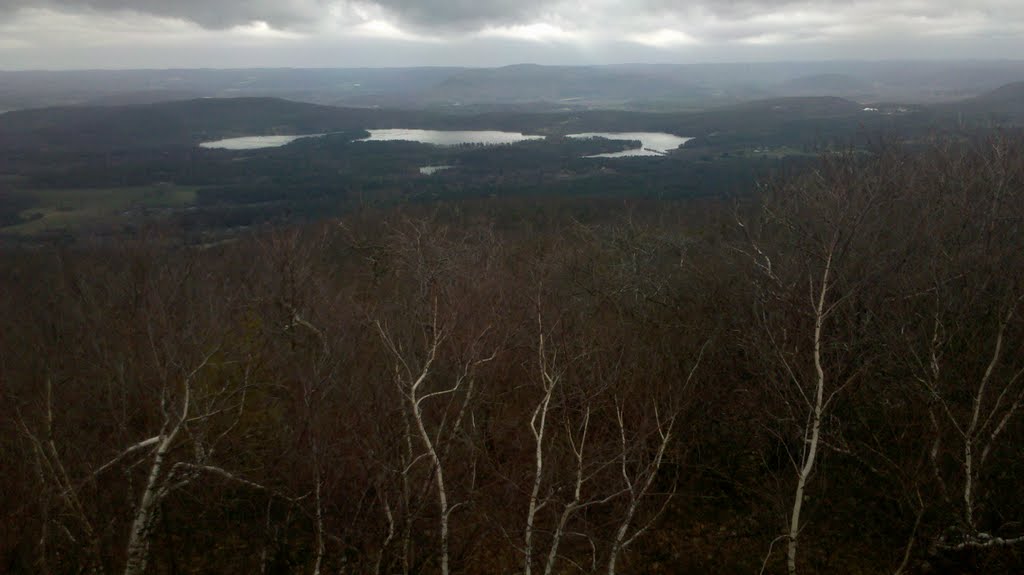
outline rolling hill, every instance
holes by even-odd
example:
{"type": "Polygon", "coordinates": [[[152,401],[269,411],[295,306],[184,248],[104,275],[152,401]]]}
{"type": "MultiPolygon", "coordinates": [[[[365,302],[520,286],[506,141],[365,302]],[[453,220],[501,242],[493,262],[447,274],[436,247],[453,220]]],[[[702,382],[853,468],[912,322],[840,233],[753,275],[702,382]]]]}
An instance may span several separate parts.
{"type": "Polygon", "coordinates": [[[1003,125],[1024,125],[1024,81],[1004,85],[994,90],[976,97],[939,107],[942,112],[957,116],[960,122],[972,122],[993,123],[1003,125]]]}

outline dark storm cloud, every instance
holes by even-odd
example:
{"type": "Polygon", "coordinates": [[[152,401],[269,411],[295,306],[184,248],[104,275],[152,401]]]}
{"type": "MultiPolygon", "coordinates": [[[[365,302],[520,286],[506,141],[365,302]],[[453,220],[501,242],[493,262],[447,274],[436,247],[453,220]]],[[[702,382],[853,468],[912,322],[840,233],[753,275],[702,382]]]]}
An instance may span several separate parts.
{"type": "Polygon", "coordinates": [[[329,2],[325,0],[0,0],[0,12],[8,15],[25,8],[46,8],[58,11],[83,12],[110,12],[129,11],[152,15],[184,19],[208,28],[226,28],[255,21],[263,21],[278,28],[314,20],[322,14],[329,2]]]}
{"type": "Polygon", "coordinates": [[[550,0],[379,0],[374,3],[396,16],[401,21],[417,27],[442,29],[451,28],[469,28],[486,25],[501,25],[514,24],[537,18],[545,7],[559,4],[550,0]]]}
{"type": "Polygon", "coordinates": [[[559,3],[551,0],[381,0],[377,1],[357,0],[0,0],[0,12],[8,15],[22,8],[48,8],[60,11],[86,11],[105,12],[130,11],[159,16],[179,18],[194,22],[204,27],[218,29],[261,20],[275,27],[287,27],[292,25],[314,22],[323,16],[331,6],[354,7],[379,7],[405,25],[422,29],[465,29],[483,25],[516,23],[534,18],[544,6],[559,3]]]}

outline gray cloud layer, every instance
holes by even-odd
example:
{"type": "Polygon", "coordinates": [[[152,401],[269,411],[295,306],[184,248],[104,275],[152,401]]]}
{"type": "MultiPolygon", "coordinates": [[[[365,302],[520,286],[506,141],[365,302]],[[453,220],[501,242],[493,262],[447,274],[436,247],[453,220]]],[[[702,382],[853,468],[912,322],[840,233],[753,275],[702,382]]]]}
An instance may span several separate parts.
{"type": "Polygon", "coordinates": [[[258,20],[267,22],[275,26],[286,26],[315,19],[327,6],[329,0],[0,0],[0,12],[10,15],[20,9],[29,8],[46,8],[78,12],[89,11],[104,12],[130,11],[159,16],[178,18],[194,22],[204,27],[218,29],[247,23],[258,20]]]}
{"type": "MultiPolygon", "coordinates": [[[[0,0],[0,67],[30,62],[76,62],[87,54],[121,50],[126,59],[149,51],[165,60],[206,47],[213,57],[263,60],[289,54],[292,65],[312,65],[310,54],[317,55],[319,65],[350,57],[348,65],[505,63],[528,60],[561,61],[681,61],[703,59],[951,57],[1016,58],[1024,51],[1024,0],[0,0]],[[247,26],[260,21],[270,26],[247,26]],[[157,21],[154,16],[179,21],[157,21]]],[[[200,58],[194,65],[219,65],[200,58]]]]}
{"type": "MultiPolygon", "coordinates": [[[[406,25],[417,28],[462,29],[485,25],[511,25],[534,20],[546,13],[557,13],[569,20],[595,6],[615,16],[628,17],[650,13],[680,14],[698,8],[725,18],[746,17],[794,5],[809,4],[819,6],[852,3],[837,0],[700,0],[687,2],[676,0],[591,0],[403,0],[0,0],[0,14],[10,14],[22,8],[49,8],[58,10],[112,12],[117,11],[131,11],[160,16],[181,18],[215,30],[259,20],[280,27],[318,19],[329,6],[373,5],[380,7],[406,25]]],[[[941,0],[930,4],[957,4],[948,0],[941,0]]]]}
{"type": "Polygon", "coordinates": [[[419,29],[468,29],[488,25],[511,25],[540,20],[551,14],[569,22],[600,11],[610,20],[632,21],[638,18],[667,16],[674,19],[698,12],[723,20],[750,19],[781,11],[805,12],[810,10],[849,11],[856,7],[866,7],[860,13],[868,18],[872,13],[881,15],[901,14],[908,18],[933,19],[964,13],[983,14],[994,20],[1023,18],[1024,10],[1018,0],[792,0],[0,0],[0,15],[10,15],[23,8],[47,8],[63,11],[82,11],[105,12],[128,11],[184,19],[214,30],[255,21],[264,21],[277,28],[316,21],[324,16],[330,7],[379,7],[406,26],[419,29]]]}
{"type": "Polygon", "coordinates": [[[284,27],[317,21],[330,6],[377,6],[407,26],[420,29],[465,29],[485,25],[498,25],[526,21],[537,15],[542,8],[560,3],[554,0],[258,0],[0,0],[0,14],[9,15],[22,8],[43,8],[79,12],[86,11],[105,12],[130,11],[159,16],[179,18],[193,22],[207,28],[220,29],[261,20],[275,27],[284,27]]]}
{"type": "Polygon", "coordinates": [[[536,16],[545,6],[557,3],[549,0],[429,0],[425,1],[409,0],[377,0],[375,3],[396,16],[402,21],[418,27],[435,28],[462,28],[482,25],[518,23],[536,16]]]}

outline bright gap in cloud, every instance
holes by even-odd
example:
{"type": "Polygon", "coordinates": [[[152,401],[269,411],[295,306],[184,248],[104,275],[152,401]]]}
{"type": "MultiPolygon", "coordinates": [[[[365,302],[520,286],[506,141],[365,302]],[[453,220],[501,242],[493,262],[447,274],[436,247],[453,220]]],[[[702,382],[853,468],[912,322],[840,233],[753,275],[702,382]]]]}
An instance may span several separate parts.
{"type": "Polygon", "coordinates": [[[627,37],[628,40],[634,43],[657,48],[668,48],[689,45],[695,45],[701,42],[692,36],[684,32],[674,29],[664,28],[646,33],[633,34],[627,37]]]}
{"type": "Polygon", "coordinates": [[[304,38],[306,35],[295,32],[273,28],[267,22],[258,20],[245,25],[236,26],[230,29],[228,33],[232,33],[254,38],[260,38],[284,40],[292,40],[304,38]]]}
{"type": "Polygon", "coordinates": [[[487,27],[473,35],[482,38],[502,38],[538,42],[577,42],[585,39],[585,34],[578,31],[567,30],[557,25],[541,22],[535,24],[494,27],[487,27]]]}
{"type": "Polygon", "coordinates": [[[349,30],[362,37],[410,42],[438,43],[443,41],[441,38],[416,34],[407,31],[386,20],[374,19],[355,26],[349,30]]]}

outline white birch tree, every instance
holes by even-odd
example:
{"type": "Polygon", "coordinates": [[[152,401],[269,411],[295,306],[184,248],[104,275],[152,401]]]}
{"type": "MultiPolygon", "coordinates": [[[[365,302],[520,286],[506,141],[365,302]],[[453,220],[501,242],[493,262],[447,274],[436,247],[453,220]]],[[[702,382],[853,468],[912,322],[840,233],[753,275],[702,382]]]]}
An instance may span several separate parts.
{"type": "Polygon", "coordinates": [[[780,438],[797,434],[796,447],[783,440],[793,473],[793,490],[789,500],[785,531],[787,573],[794,575],[799,571],[798,551],[806,521],[806,505],[813,500],[812,481],[826,447],[835,405],[849,387],[857,382],[873,359],[861,342],[874,336],[864,329],[864,321],[850,321],[849,317],[873,315],[864,292],[890,263],[888,255],[892,248],[884,243],[886,219],[885,200],[879,193],[887,188],[884,167],[866,168],[855,155],[826,156],[822,168],[809,176],[767,188],[760,215],[751,222],[738,222],[745,239],[739,250],[752,266],[758,332],[749,335],[753,347],[759,349],[768,386],[780,402],[781,413],[773,414],[780,438]]]}

